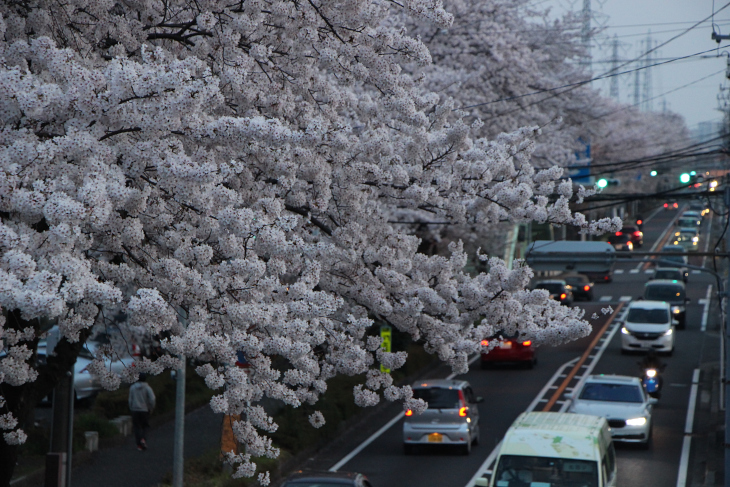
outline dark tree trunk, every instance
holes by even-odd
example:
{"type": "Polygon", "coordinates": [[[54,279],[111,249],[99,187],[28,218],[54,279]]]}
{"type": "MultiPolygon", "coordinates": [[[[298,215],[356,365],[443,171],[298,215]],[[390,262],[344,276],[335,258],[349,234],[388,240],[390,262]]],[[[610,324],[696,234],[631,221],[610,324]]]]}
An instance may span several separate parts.
{"type": "MultiPolygon", "coordinates": [[[[35,367],[39,375],[36,381],[15,387],[6,383],[0,384],[0,393],[4,398],[6,403],[4,407],[0,409],[0,414],[11,412],[18,422],[21,429],[27,426],[28,420],[39,400],[51,393],[58,380],[72,367],[82,347],[89,335],[89,330],[81,333],[80,341],[72,344],[65,339],[60,340],[56,347],[54,356],[47,356],[46,365],[35,367]]],[[[0,487],[9,487],[12,476],[17,463],[20,447],[16,445],[8,445],[0,435],[0,487]]],[[[18,310],[6,313],[6,329],[22,330],[28,327],[34,328],[36,338],[30,342],[23,342],[34,351],[29,363],[37,363],[36,353],[38,342],[38,335],[43,331],[39,320],[26,321],[22,319],[18,310]]]]}

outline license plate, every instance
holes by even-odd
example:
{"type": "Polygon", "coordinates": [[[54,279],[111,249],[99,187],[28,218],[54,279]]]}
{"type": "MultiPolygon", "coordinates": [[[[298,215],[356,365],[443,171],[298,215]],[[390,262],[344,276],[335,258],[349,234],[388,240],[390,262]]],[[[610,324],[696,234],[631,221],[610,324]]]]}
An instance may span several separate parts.
{"type": "Polygon", "coordinates": [[[500,343],[500,348],[503,349],[511,349],[512,347],[512,342],[507,341],[509,342],[504,342],[500,343]]]}
{"type": "Polygon", "coordinates": [[[442,435],[438,433],[433,433],[428,435],[428,441],[430,442],[439,443],[443,441],[443,435],[442,435]]]}

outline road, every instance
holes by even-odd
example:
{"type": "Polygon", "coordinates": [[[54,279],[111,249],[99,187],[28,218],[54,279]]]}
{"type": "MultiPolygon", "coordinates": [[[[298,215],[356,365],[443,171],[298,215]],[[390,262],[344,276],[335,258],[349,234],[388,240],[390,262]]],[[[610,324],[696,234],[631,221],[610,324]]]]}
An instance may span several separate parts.
{"type": "MultiPolygon", "coordinates": [[[[621,355],[617,324],[627,303],[641,295],[650,270],[649,265],[636,262],[617,263],[613,282],[595,285],[595,302],[577,304],[585,309],[587,317],[610,305],[615,311],[593,322],[593,332],[589,337],[557,347],[539,349],[539,363],[532,371],[505,367],[491,370],[480,370],[478,361],[473,363],[469,372],[459,377],[470,381],[476,395],[486,399],[479,407],[481,422],[481,442],[468,457],[443,448],[423,449],[415,455],[404,456],[402,446],[402,421],[398,421],[347,462],[335,466],[342,470],[364,472],[377,487],[424,486],[470,486],[475,476],[490,466],[487,460],[517,415],[530,407],[535,410],[559,410],[564,407],[562,394],[556,393],[573,367],[577,365],[575,378],[564,385],[569,390],[585,373],[638,375],[640,355],[621,355]],[[591,351],[585,352],[592,344],[596,345],[591,351]],[[584,362],[576,363],[585,354],[584,362]]],[[[674,356],[663,359],[668,365],[665,372],[663,395],[654,412],[654,426],[652,447],[647,451],[627,445],[617,445],[619,485],[626,487],[652,486],[658,487],[678,485],[678,472],[680,468],[685,424],[694,369],[703,361],[718,360],[718,341],[716,333],[702,332],[704,314],[707,330],[714,331],[718,324],[717,301],[705,305],[709,285],[716,291],[714,278],[707,274],[691,273],[688,285],[687,329],[678,332],[674,356]]],[[[658,211],[644,225],[644,250],[661,249],[678,211],[658,211]]],[[[705,220],[699,248],[706,247],[708,222],[705,220]]],[[[703,258],[692,256],[690,264],[701,265],[703,258]]]]}

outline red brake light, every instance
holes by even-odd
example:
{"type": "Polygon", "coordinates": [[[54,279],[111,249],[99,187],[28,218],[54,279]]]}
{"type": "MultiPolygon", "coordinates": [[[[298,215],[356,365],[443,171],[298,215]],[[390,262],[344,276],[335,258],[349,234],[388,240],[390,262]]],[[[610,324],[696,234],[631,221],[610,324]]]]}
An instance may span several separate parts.
{"type": "Polygon", "coordinates": [[[468,407],[461,407],[459,410],[459,416],[462,417],[466,417],[467,415],[468,407]]]}
{"type": "Polygon", "coordinates": [[[560,296],[560,298],[561,300],[566,298],[567,296],[567,294],[566,293],[562,293],[560,296]]]}
{"type": "Polygon", "coordinates": [[[678,208],[678,203],[674,203],[673,206],[674,208],[678,208]]]}
{"type": "Polygon", "coordinates": [[[642,232],[638,231],[635,231],[634,234],[634,236],[638,236],[637,237],[642,235],[642,232]]]}
{"type": "Polygon", "coordinates": [[[585,285],[584,287],[584,291],[588,291],[590,290],[590,286],[589,285],[585,285]]]}
{"type": "Polygon", "coordinates": [[[413,415],[413,411],[410,409],[408,409],[407,411],[406,409],[405,416],[409,417],[413,415]]]}
{"type": "Polygon", "coordinates": [[[665,203],[664,206],[666,208],[668,208],[668,203],[665,203]]]}
{"type": "Polygon", "coordinates": [[[622,234],[622,232],[621,231],[618,231],[614,234],[617,236],[623,235],[622,234]]]}
{"type": "Polygon", "coordinates": [[[644,222],[640,219],[636,221],[637,226],[638,225],[640,225],[644,222]]]}
{"type": "Polygon", "coordinates": [[[527,341],[523,341],[522,344],[523,346],[527,347],[531,345],[531,341],[529,340],[525,340],[527,341]]]}
{"type": "Polygon", "coordinates": [[[485,347],[488,346],[489,343],[487,339],[481,341],[481,345],[485,347]]]}

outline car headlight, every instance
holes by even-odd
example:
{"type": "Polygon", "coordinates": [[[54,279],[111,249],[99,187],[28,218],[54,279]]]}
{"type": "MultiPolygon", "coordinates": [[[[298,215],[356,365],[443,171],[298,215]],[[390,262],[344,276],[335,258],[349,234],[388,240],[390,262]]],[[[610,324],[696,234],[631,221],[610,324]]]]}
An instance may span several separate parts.
{"type": "Polygon", "coordinates": [[[677,314],[681,313],[682,310],[681,309],[679,306],[672,306],[671,310],[673,314],[677,314]]]}
{"type": "Polygon", "coordinates": [[[630,335],[631,333],[624,325],[621,329],[621,333],[623,334],[630,335]]]}
{"type": "Polygon", "coordinates": [[[671,328],[665,332],[664,335],[665,336],[669,336],[673,334],[673,330],[671,328]]]}
{"type": "Polygon", "coordinates": [[[636,418],[626,419],[626,424],[630,426],[642,426],[646,424],[647,422],[647,418],[645,417],[640,417],[636,418]]]}
{"type": "Polygon", "coordinates": [[[695,243],[697,243],[699,239],[699,238],[695,236],[695,237],[692,238],[692,241],[695,243]]]}

